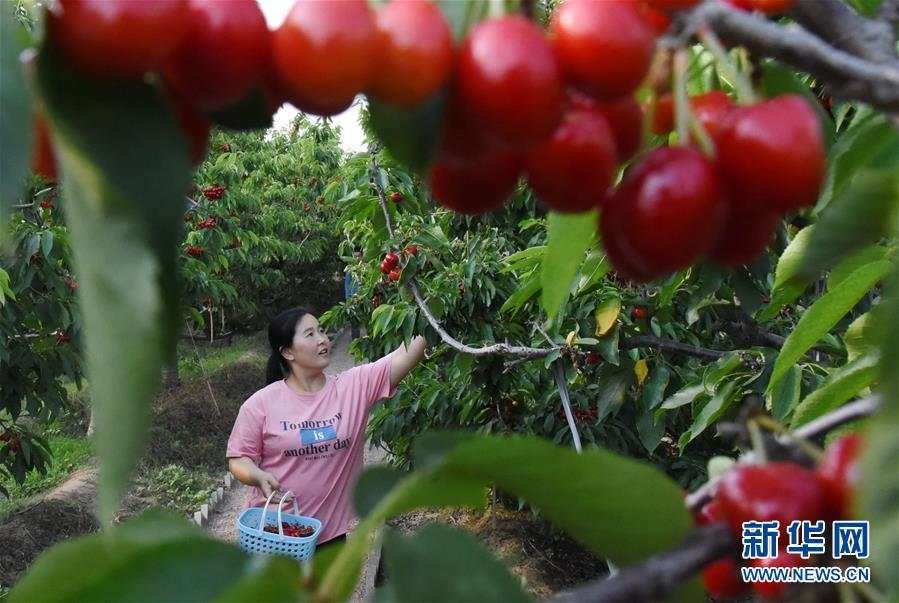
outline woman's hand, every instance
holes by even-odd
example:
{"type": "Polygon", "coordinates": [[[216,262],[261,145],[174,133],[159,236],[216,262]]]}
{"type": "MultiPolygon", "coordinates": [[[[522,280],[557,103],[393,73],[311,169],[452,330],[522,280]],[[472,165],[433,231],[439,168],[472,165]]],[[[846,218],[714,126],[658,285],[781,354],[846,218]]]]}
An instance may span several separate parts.
{"type": "Polygon", "coordinates": [[[263,494],[267,499],[274,491],[278,491],[280,488],[280,483],[274,476],[267,472],[260,470],[259,469],[257,475],[255,476],[256,486],[261,489],[263,494]]]}

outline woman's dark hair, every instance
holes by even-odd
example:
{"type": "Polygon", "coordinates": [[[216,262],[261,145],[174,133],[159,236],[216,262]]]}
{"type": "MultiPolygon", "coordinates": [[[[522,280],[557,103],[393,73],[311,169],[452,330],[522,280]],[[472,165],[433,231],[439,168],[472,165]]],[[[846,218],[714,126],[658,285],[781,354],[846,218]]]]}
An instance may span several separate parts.
{"type": "Polygon", "coordinates": [[[309,308],[297,307],[282,312],[271,320],[268,327],[268,337],[271,350],[266,369],[266,385],[282,379],[289,370],[289,364],[281,354],[281,349],[292,345],[297,324],[307,314],[315,315],[309,308]]]}

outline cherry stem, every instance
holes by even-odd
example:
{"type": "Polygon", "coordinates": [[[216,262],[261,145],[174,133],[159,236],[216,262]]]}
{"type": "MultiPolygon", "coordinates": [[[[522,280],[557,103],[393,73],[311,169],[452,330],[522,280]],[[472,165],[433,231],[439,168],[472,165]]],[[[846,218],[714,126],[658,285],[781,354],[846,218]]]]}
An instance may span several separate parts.
{"type": "Polygon", "coordinates": [[[689,144],[689,125],[691,112],[689,105],[686,87],[686,73],[688,66],[688,59],[686,49],[680,47],[675,53],[673,61],[673,85],[675,113],[675,121],[678,140],[678,145],[685,146],[689,144]]]}
{"type": "Polygon", "coordinates": [[[820,461],[824,453],[822,449],[805,439],[796,435],[776,420],[768,416],[760,415],[755,418],[756,423],[761,427],[765,427],[776,434],[782,435],[794,443],[800,448],[809,456],[816,461],[820,461]]]}
{"type": "Polygon", "coordinates": [[[718,68],[732,84],[735,89],[738,101],[744,104],[754,104],[757,100],[756,95],[746,74],[742,72],[737,68],[715,33],[709,27],[705,26],[698,30],[698,36],[707,49],[712,53],[718,68]]]}
{"type": "Polygon", "coordinates": [[[747,425],[754,452],[758,455],[759,464],[766,464],[768,460],[763,436],[759,425],[756,419],[751,419],[747,425]]]}

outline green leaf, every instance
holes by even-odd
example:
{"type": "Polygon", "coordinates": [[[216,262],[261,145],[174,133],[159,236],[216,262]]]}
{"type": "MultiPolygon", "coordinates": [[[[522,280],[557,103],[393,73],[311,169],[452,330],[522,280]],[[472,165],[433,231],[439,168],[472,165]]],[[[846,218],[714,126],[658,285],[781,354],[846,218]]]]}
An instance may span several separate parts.
{"type": "Polygon", "coordinates": [[[877,156],[895,146],[899,141],[899,133],[886,115],[871,114],[866,118],[856,119],[849,131],[842,135],[833,146],[829,154],[829,166],[826,182],[814,213],[819,214],[830,204],[832,200],[841,196],[845,188],[856,174],[864,168],[869,167],[877,156]]]}
{"type": "Polygon", "coordinates": [[[96,448],[101,461],[100,510],[105,522],[112,518],[129,474],[141,450],[148,423],[150,405],[157,390],[163,364],[174,356],[180,321],[177,274],[177,250],[183,227],[184,193],[190,181],[187,146],[173,117],[153,87],[144,83],[100,82],[87,79],[74,71],[48,47],[39,54],[36,74],[38,86],[54,131],[56,155],[62,169],[62,183],[75,266],[79,279],[86,352],[86,367],[97,424],[96,448]]]}
{"type": "Polygon", "coordinates": [[[868,264],[889,258],[890,252],[889,248],[879,245],[875,245],[864,248],[848,257],[835,266],[828,277],[827,288],[829,290],[837,286],[856,270],[868,264]]]}
{"type": "Polygon", "coordinates": [[[600,338],[597,345],[597,349],[601,356],[608,362],[617,366],[619,363],[619,327],[616,325],[611,332],[600,338]]]}
{"type": "Polygon", "coordinates": [[[380,141],[384,143],[390,154],[413,171],[420,174],[424,172],[432,160],[437,149],[445,104],[446,93],[442,92],[411,109],[394,106],[369,98],[370,125],[380,141]]]}
{"type": "Polygon", "coordinates": [[[705,388],[702,384],[688,386],[680,390],[662,403],[661,408],[667,410],[672,410],[691,403],[701,394],[705,393],[705,388]]]}
{"type": "Polygon", "coordinates": [[[878,350],[874,350],[834,370],[820,387],[804,399],[796,408],[790,425],[794,428],[809,422],[834,409],[858,395],[861,391],[870,386],[875,382],[879,374],[879,364],[881,356],[878,350]]]}
{"type": "Polygon", "coordinates": [[[758,314],[758,320],[762,322],[770,321],[777,315],[782,307],[793,302],[803,293],[810,283],[810,279],[799,276],[801,266],[814,230],[814,226],[810,226],[801,230],[795,235],[779,258],[775,273],[774,285],[772,285],[771,300],[758,314]]]}
{"type": "Polygon", "coordinates": [[[260,600],[298,600],[299,566],[294,560],[281,557],[249,557],[232,545],[207,537],[202,530],[182,518],[158,511],[149,511],[109,532],[62,542],[43,554],[11,592],[8,599],[10,603],[40,601],[47,603],[94,601],[173,602],[260,600]],[[84,569],[73,573],[76,566],[84,569]]]}
{"type": "Polygon", "coordinates": [[[221,110],[206,115],[213,123],[234,130],[245,131],[271,128],[273,123],[273,115],[268,106],[264,90],[260,87],[255,87],[242,99],[236,103],[221,110]]]}
{"type": "Polygon", "coordinates": [[[854,272],[836,287],[820,298],[806,310],[793,331],[785,341],[774,365],[767,389],[768,394],[774,391],[780,380],[795,363],[818,341],[823,337],[866,295],[868,291],[888,274],[892,267],[889,261],[880,261],[865,266],[854,272]]]}
{"type": "Polygon", "coordinates": [[[878,305],[852,322],[843,335],[843,339],[847,352],[847,361],[850,362],[862,355],[880,347],[882,333],[886,331],[886,326],[882,324],[882,306],[878,305]]]}
{"type": "Polygon", "coordinates": [[[391,490],[407,475],[402,472],[388,467],[372,467],[364,472],[360,477],[353,494],[355,508],[360,517],[367,517],[391,490]]]}
{"type": "Polygon", "coordinates": [[[774,417],[780,421],[784,421],[799,401],[801,385],[802,369],[795,365],[790,368],[785,377],[778,386],[772,395],[771,406],[774,417]]]}
{"type": "Polygon", "coordinates": [[[539,291],[540,287],[540,280],[536,274],[532,274],[517,291],[509,297],[500,309],[500,313],[510,312],[514,315],[525,303],[539,291]]]}
{"type": "Polygon", "coordinates": [[[835,200],[821,216],[802,261],[798,274],[801,278],[814,279],[823,271],[854,252],[877,241],[886,235],[895,223],[899,204],[899,169],[894,168],[864,169],[858,171],[841,196],[835,200]]]}
{"type": "Polygon", "coordinates": [[[542,287],[541,304],[549,319],[553,320],[568,297],[572,281],[580,265],[584,259],[584,252],[595,242],[597,219],[596,211],[593,210],[579,214],[565,214],[550,212],[548,219],[548,242],[542,265],[542,287]]]}
{"type": "Polygon", "coordinates": [[[707,403],[696,417],[688,431],[684,432],[678,442],[678,446],[682,452],[688,444],[702,433],[710,424],[718,419],[728,408],[734,401],[736,397],[734,394],[739,392],[734,381],[729,381],[716,391],[712,399],[707,403]]]}
{"type": "Polygon", "coordinates": [[[2,268],[0,268],[0,307],[5,303],[5,299],[8,298],[14,301],[16,300],[14,293],[10,287],[10,279],[8,273],[2,268]]]}
{"type": "Polygon", "coordinates": [[[3,151],[0,155],[0,226],[0,242],[7,236],[6,222],[9,209],[17,200],[22,192],[23,180],[28,172],[32,145],[31,116],[29,97],[19,59],[22,48],[20,37],[14,34],[20,27],[13,14],[16,6],[15,2],[3,2],[0,8],[0,28],[4,34],[0,38],[0,105],[2,109],[0,116],[0,138],[3,142],[3,151]]]}
{"type": "Polygon", "coordinates": [[[424,601],[435,603],[457,603],[461,601],[496,602],[526,602],[532,600],[522,589],[518,579],[510,573],[502,563],[491,555],[472,534],[446,525],[435,524],[427,526],[409,539],[390,531],[385,539],[385,555],[389,565],[390,579],[396,602],[418,603],[424,601]]]}

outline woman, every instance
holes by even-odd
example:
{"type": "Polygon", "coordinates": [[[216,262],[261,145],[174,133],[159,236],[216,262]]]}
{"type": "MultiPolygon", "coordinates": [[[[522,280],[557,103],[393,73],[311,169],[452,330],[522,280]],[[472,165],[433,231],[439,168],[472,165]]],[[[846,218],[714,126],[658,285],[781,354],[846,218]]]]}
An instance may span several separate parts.
{"type": "Polygon", "coordinates": [[[292,491],[296,494],[301,514],[319,519],[323,524],[318,546],[344,539],[349,525],[355,518],[352,501],[352,493],[363,465],[364,434],[369,412],[376,402],[392,396],[398,383],[421,360],[426,342],[422,336],[414,337],[408,349],[403,345],[377,361],[352,368],[337,375],[326,375],[323,371],[329,365],[331,344],[312,312],[301,307],[282,312],[270,322],[268,332],[271,351],[266,373],[267,386],[254,393],[241,407],[227,445],[230,472],[243,483],[251,486],[247,507],[262,506],[271,491],[292,491]]]}

